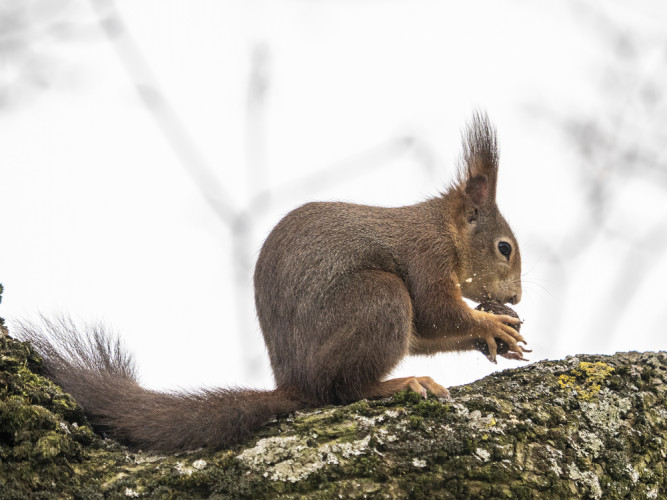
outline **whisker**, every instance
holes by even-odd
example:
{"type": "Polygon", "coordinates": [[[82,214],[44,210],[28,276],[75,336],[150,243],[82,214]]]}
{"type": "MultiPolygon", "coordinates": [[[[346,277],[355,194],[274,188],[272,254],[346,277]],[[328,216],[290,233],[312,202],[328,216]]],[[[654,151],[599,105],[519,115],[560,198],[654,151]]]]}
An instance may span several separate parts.
{"type": "Polygon", "coordinates": [[[550,291],[547,287],[544,286],[539,283],[530,281],[524,281],[523,285],[528,285],[526,288],[530,289],[531,286],[539,287],[539,290],[545,292],[551,299],[555,299],[555,297],[550,291]]]}

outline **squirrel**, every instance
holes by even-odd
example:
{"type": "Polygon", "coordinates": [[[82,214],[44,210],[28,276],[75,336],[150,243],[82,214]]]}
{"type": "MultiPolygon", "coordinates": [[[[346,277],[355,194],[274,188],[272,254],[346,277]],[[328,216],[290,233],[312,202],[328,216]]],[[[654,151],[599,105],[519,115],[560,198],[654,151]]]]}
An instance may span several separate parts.
{"type": "Polygon", "coordinates": [[[388,208],[333,202],[310,202],[288,213],[268,235],[258,257],[254,274],[256,309],[276,383],[276,390],[208,389],[192,392],[157,392],[138,385],[133,357],[123,349],[118,339],[97,325],[80,330],[70,319],[43,319],[42,324],[18,323],[18,337],[31,342],[43,359],[45,373],[76,398],[96,431],[103,431],[131,447],[159,452],[174,452],[205,447],[227,447],[248,438],[258,428],[277,415],[329,404],[343,404],[366,398],[386,397],[406,389],[427,397],[427,390],[439,397],[448,397],[448,390],[428,377],[412,377],[384,380],[405,355],[428,355],[449,351],[484,350],[494,362],[500,342],[504,344],[500,354],[511,359],[523,359],[525,339],[513,326],[521,321],[515,317],[470,308],[463,299],[517,304],[521,298],[521,260],[518,242],[495,202],[499,157],[495,130],[485,113],[476,112],[463,135],[463,152],[456,180],[442,194],[411,206],[388,208]]]}

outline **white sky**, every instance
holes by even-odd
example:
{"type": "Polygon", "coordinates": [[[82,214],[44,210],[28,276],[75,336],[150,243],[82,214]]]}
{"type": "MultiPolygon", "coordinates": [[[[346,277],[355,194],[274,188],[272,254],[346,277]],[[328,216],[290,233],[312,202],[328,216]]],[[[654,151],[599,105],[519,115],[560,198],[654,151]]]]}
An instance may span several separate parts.
{"type": "MultiPolygon", "coordinates": [[[[499,205],[520,238],[525,274],[524,299],[517,309],[526,322],[523,328],[535,360],[578,353],[665,349],[663,303],[667,259],[647,254],[651,277],[640,282],[627,310],[616,321],[606,299],[632,247],[614,237],[615,232],[640,240],[667,215],[665,191],[642,182],[617,183],[606,232],[593,240],[585,252],[562,268],[554,268],[548,252],[578,244],[571,233],[585,210],[577,173],[581,160],[549,114],[589,118],[601,115],[605,105],[598,75],[609,62],[611,50],[573,7],[577,2],[477,1],[453,4],[433,1],[247,1],[123,0],[117,2],[130,32],[161,88],[226,193],[225,202],[240,212],[263,186],[278,191],[307,176],[404,134],[414,134],[431,146],[437,158],[435,170],[426,172],[412,154],[402,154],[374,169],[283,197],[255,220],[249,238],[248,258],[253,261],[269,229],[289,210],[309,200],[341,200],[390,206],[414,203],[443,189],[451,178],[459,151],[459,133],[474,108],[486,108],[498,128],[501,150],[499,205]],[[258,44],[268,47],[270,76],[265,115],[267,175],[255,179],[247,173],[247,97],[252,51],[258,44]]],[[[238,312],[252,308],[252,289],[236,290],[232,232],[210,208],[140,100],[117,53],[99,31],[87,43],[79,40],[37,45],[59,61],[50,88],[0,113],[0,281],[6,286],[0,314],[8,319],[58,311],[111,324],[138,358],[143,381],[151,387],[242,385],[268,387],[273,383],[258,327],[241,328],[238,312]]],[[[502,361],[495,368],[478,352],[409,359],[394,375],[431,375],[447,386],[462,383],[517,363],[502,361]]],[[[614,13],[622,22],[664,26],[664,12],[642,3],[632,11],[616,6],[614,13]]],[[[95,17],[85,4],[73,14],[89,24],[95,17]]],[[[0,83],[16,77],[0,71],[0,83]]]]}

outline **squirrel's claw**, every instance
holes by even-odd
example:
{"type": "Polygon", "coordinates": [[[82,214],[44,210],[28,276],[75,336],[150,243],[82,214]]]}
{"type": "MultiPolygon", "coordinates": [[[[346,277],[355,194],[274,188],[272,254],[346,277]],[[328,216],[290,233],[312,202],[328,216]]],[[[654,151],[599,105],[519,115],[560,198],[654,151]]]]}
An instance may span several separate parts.
{"type": "Polygon", "coordinates": [[[502,354],[500,355],[507,359],[521,361],[530,361],[529,359],[524,357],[521,353],[513,352],[507,352],[509,353],[502,354]]]}
{"type": "Polygon", "coordinates": [[[485,339],[488,347],[489,349],[489,353],[487,357],[492,363],[497,364],[497,352],[498,348],[497,343],[494,337],[489,337],[485,339]]]}

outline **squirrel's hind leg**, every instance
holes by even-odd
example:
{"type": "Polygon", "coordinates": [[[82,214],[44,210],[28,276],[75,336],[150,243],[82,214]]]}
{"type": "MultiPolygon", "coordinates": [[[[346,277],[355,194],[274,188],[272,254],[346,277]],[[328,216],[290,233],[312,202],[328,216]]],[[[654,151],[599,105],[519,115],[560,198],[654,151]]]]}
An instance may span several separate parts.
{"type": "Polygon", "coordinates": [[[328,322],[326,330],[317,332],[322,342],[312,348],[307,365],[308,381],[305,393],[315,396],[317,400],[326,403],[347,403],[375,395],[383,380],[409,351],[409,342],[413,326],[412,305],[409,293],[403,281],[392,273],[376,270],[365,270],[348,277],[345,283],[339,286],[336,294],[329,297],[325,309],[335,313],[335,318],[328,322]]]}

